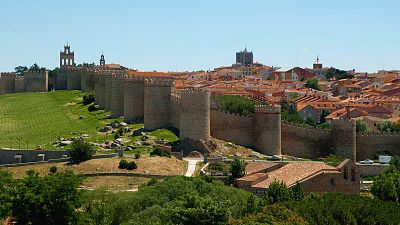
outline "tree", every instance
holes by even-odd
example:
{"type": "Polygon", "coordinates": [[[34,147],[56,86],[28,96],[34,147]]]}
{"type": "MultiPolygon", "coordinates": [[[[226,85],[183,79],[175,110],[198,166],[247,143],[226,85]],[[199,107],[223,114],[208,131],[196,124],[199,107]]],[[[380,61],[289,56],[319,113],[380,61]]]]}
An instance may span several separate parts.
{"type": "Polygon", "coordinates": [[[0,171],[0,219],[6,217],[6,216],[10,216],[12,207],[12,194],[11,189],[13,185],[14,182],[10,173],[6,171],[0,171]]]}
{"type": "Polygon", "coordinates": [[[296,92],[292,92],[288,94],[288,96],[290,100],[294,100],[300,96],[300,94],[296,92]]]}
{"type": "Polygon", "coordinates": [[[83,96],[83,105],[87,105],[93,103],[95,101],[95,97],[94,93],[89,93],[83,96]]]}
{"type": "Polygon", "coordinates": [[[386,173],[382,174],[376,179],[375,179],[371,189],[372,194],[382,200],[387,201],[392,201],[398,203],[399,203],[400,193],[400,172],[394,172],[390,173],[386,173]]]}
{"type": "Polygon", "coordinates": [[[291,194],[285,183],[282,181],[276,181],[276,180],[271,182],[267,190],[266,197],[270,200],[272,204],[278,202],[283,201],[287,201],[291,199],[291,194]]]}
{"type": "Polygon", "coordinates": [[[70,161],[75,164],[80,164],[78,163],[83,162],[91,159],[95,152],[95,151],[90,144],[86,142],[82,139],[78,139],[74,141],[73,142],[71,146],[70,157],[70,161]]]}
{"type": "Polygon", "coordinates": [[[319,123],[322,124],[326,122],[326,119],[325,118],[332,113],[328,110],[324,109],[321,111],[320,118],[320,119],[319,123]]]}
{"type": "Polygon", "coordinates": [[[383,132],[386,131],[391,132],[400,131],[400,125],[395,124],[390,121],[382,121],[377,124],[377,126],[378,130],[383,132]]]}
{"type": "Polygon", "coordinates": [[[316,125],[314,121],[311,117],[307,117],[305,123],[305,124],[310,125],[310,126],[315,127],[316,125]]]}
{"type": "Polygon", "coordinates": [[[344,79],[353,78],[353,75],[349,74],[348,72],[331,67],[332,68],[329,68],[326,74],[326,79],[329,79],[327,80],[334,78],[337,80],[344,79]]]}
{"type": "Polygon", "coordinates": [[[304,195],[303,190],[299,182],[297,181],[295,185],[290,189],[291,193],[291,196],[293,200],[298,201],[299,201],[304,199],[304,195]]]}
{"type": "Polygon", "coordinates": [[[23,75],[24,72],[28,71],[28,67],[24,66],[17,66],[19,67],[15,67],[15,71],[17,75],[23,75]]]}
{"type": "Polygon", "coordinates": [[[311,88],[316,90],[320,90],[320,88],[318,84],[318,79],[314,77],[315,78],[311,78],[307,79],[307,80],[304,86],[308,88],[311,88]]]}
{"type": "Polygon", "coordinates": [[[233,95],[217,95],[219,96],[214,96],[213,99],[218,105],[219,110],[226,111],[230,113],[238,114],[246,116],[252,116],[254,113],[254,109],[257,102],[251,99],[248,99],[241,96],[233,95]]]}
{"type": "Polygon", "coordinates": [[[245,165],[244,161],[240,160],[239,158],[235,158],[231,164],[230,167],[230,172],[233,179],[239,178],[244,176],[245,169],[245,165]]]}
{"type": "Polygon", "coordinates": [[[366,122],[361,120],[356,120],[356,131],[359,132],[363,132],[368,131],[368,126],[366,122]]]}
{"type": "Polygon", "coordinates": [[[78,217],[78,209],[81,204],[81,192],[76,189],[80,186],[82,179],[80,176],[76,175],[69,171],[62,173],[54,173],[44,177],[40,177],[35,171],[28,171],[27,176],[16,183],[14,190],[15,192],[12,201],[12,215],[18,224],[30,224],[34,225],[49,224],[59,225],[76,224],[78,217]]]}

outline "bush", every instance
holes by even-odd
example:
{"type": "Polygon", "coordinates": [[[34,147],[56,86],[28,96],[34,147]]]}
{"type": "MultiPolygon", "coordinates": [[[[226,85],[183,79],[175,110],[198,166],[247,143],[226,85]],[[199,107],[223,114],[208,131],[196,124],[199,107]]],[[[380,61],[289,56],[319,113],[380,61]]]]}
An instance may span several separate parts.
{"type": "Polygon", "coordinates": [[[95,95],[93,93],[89,93],[83,96],[83,105],[87,105],[93,103],[95,100],[95,95]]]}
{"type": "Polygon", "coordinates": [[[139,154],[141,153],[135,153],[134,157],[135,159],[139,159],[141,155],[139,154]]]}
{"type": "Polygon", "coordinates": [[[50,173],[56,173],[58,169],[56,166],[51,166],[49,169],[50,173]]]}
{"type": "Polygon", "coordinates": [[[157,184],[158,182],[159,181],[155,178],[151,178],[147,183],[147,186],[153,186],[157,184]]]}
{"type": "Polygon", "coordinates": [[[154,149],[150,154],[150,156],[155,156],[155,155],[163,157],[167,157],[170,158],[171,156],[171,154],[170,153],[165,151],[159,146],[155,147],[154,149]]]}
{"type": "Polygon", "coordinates": [[[123,136],[124,134],[124,129],[121,127],[120,127],[117,132],[119,135],[119,136],[123,136]]]}
{"type": "Polygon", "coordinates": [[[126,169],[127,168],[129,163],[127,161],[123,159],[121,160],[120,160],[118,168],[121,169],[126,169]]]}
{"type": "Polygon", "coordinates": [[[91,104],[88,108],[89,113],[90,112],[95,111],[97,110],[95,105],[93,104],[91,104]]]}
{"type": "Polygon", "coordinates": [[[78,163],[83,162],[91,159],[95,152],[95,151],[90,144],[86,142],[83,139],[74,140],[71,146],[70,157],[70,161],[75,164],[80,164],[78,163]]]}
{"type": "Polygon", "coordinates": [[[129,170],[137,169],[137,164],[133,161],[132,161],[128,163],[126,169],[129,170]]]}

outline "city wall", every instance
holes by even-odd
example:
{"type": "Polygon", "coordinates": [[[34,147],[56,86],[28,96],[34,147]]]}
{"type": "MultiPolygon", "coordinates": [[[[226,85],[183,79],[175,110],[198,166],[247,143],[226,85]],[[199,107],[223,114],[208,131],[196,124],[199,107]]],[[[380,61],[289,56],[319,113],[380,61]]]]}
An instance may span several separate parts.
{"type": "Polygon", "coordinates": [[[15,73],[1,73],[0,78],[0,94],[6,94],[15,93],[15,81],[17,77],[15,73]]]}
{"type": "Polygon", "coordinates": [[[356,149],[357,159],[361,160],[368,159],[373,159],[375,154],[379,150],[384,150],[388,151],[394,155],[400,155],[400,133],[396,132],[391,133],[389,132],[364,132],[366,133],[358,132],[356,138],[357,147],[356,149]]]}
{"type": "Polygon", "coordinates": [[[51,150],[52,151],[40,150],[0,150],[0,164],[6,164],[21,163],[32,162],[43,161],[47,161],[51,159],[58,159],[62,158],[63,155],[69,155],[69,151],[51,150]],[[17,155],[21,156],[21,158],[17,157],[16,158],[17,155]],[[44,156],[39,156],[42,154],[44,156]]]}
{"type": "Polygon", "coordinates": [[[326,130],[315,128],[310,128],[297,124],[286,122],[282,122],[282,153],[285,154],[297,157],[304,158],[316,159],[322,156],[333,154],[333,143],[331,134],[331,130],[326,130]]]}
{"type": "Polygon", "coordinates": [[[31,71],[29,72],[24,72],[23,79],[23,83],[24,91],[27,92],[47,92],[48,90],[48,71],[31,71]]]}

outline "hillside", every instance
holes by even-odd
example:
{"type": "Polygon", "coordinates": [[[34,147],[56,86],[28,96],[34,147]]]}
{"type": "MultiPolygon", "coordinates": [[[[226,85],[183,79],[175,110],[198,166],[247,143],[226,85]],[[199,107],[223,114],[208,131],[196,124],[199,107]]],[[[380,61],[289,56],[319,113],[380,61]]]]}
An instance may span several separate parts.
{"type": "Polygon", "coordinates": [[[0,147],[6,147],[19,148],[19,143],[18,138],[21,138],[20,143],[21,148],[35,148],[43,144],[45,148],[49,148],[54,141],[59,137],[65,138],[85,134],[94,135],[99,127],[114,120],[107,118],[107,113],[102,110],[92,113],[87,110],[88,106],[83,106],[82,101],[83,92],[79,91],[53,91],[55,92],[37,93],[21,93],[4,95],[0,95],[0,147]]]}

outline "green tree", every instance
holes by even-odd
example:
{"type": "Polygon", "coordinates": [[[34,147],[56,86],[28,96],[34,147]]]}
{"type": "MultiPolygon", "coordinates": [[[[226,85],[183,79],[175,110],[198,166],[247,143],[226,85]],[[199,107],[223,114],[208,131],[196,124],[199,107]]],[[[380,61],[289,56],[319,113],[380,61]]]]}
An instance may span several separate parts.
{"type": "Polygon", "coordinates": [[[243,161],[238,158],[234,158],[234,159],[230,166],[230,172],[233,179],[239,178],[244,176],[245,170],[245,165],[244,161],[243,161]]]}
{"type": "Polygon", "coordinates": [[[95,151],[90,144],[86,142],[82,139],[78,139],[72,142],[70,153],[70,161],[75,164],[80,164],[78,163],[83,162],[91,159],[95,152],[95,151]]]}
{"type": "Polygon", "coordinates": [[[400,131],[400,125],[395,124],[390,121],[382,121],[377,124],[377,126],[378,130],[384,132],[384,131],[393,132],[398,131],[396,132],[400,131]]]}
{"type": "Polygon", "coordinates": [[[326,119],[325,118],[332,113],[328,110],[324,109],[321,111],[320,118],[320,119],[319,123],[322,124],[326,122],[326,119]]]}
{"type": "Polygon", "coordinates": [[[254,113],[254,109],[257,102],[251,99],[248,99],[241,96],[233,95],[220,95],[216,96],[213,96],[213,101],[217,102],[219,110],[225,111],[231,113],[248,116],[252,116],[254,113]]]}
{"type": "Polygon", "coordinates": [[[16,183],[14,196],[12,200],[12,214],[18,224],[27,224],[38,225],[47,224],[51,225],[76,224],[78,217],[78,213],[77,209],[81,206],[81,193],[76,189],[81,185],[82,178],[70,172],[58,173],[54,173],[44,177],[40,177],[35,171],[29,171],[27,176],[16,183]]]}
{"type": "Polygon", "coordinates": [[[316,78],[311,78],[307,79],[307,80],[304,86],[308,88],[311,88],[316,90],[320,90],[320,88],[318,84],[318,79],[316,78]]]}
{"type": "Polygon", "coordinates": [[[348,72],[331,67],[332,68],[329,68],[326,74],[326,78],[329,80],[335,78],[337,80],[353,78],[353,75],[349,74],[348,72]]]}
{"type": "Polygon", "coordinates": [[[11,173],[4,171],[0,171],[0,219],[11,215],[12,203],[12,187],[14,183],[14,182],[12,178],[11,173]]]}
{"type": "Polygon", "coordinates": [[[275,203],[283,201],[287,201],[291,199],[291,194],[285,183],[282,181],[276,181],[276,180],[271,182],[267,190],[266,197],[272,202],[270,203],[275,203]]]}
{"type": "Polygon", "coordinates": [[[16,68],[15,66],[15,71],[17,75],[23,75],[24,72],[28,71],[28,67],[24,66],[17,66],[16,68]]]}
{"type": "Polygon", "coordinates": [[[297,181],[295,185],[290,189],[291,192],[291,196],[293,200],[298,201],[303,200],[304,198],[304,194],[303,189],[298,181],[297,181]]]}
{"type": "Polygon", "coordinates": [[[368,131],[368,126],[366,122],[361,120],[356,120],[356,131],[359,132],[363,132],[368,131]]]}
{"type": "Polygon", "coordinates": [[[312,118],[311,117],[307,117],[305,123],[306,124],[310,126],[315,127],[316,125],[316,124],[312,118]]]}
{"type": "Polygon", "coordinates": [[[399,203],[400,193],[400,173],[398,172],[393,172],[391,173],[385,173],[380,175],[379,177],[375,179],[371,189],[372,194],[382,200],[387,201],[392,201],[398,203],[399,203]]]}
{"type": "Polygon", "coordinates": [[[291,100],[294,100],[300,96],[300,94],[296,92],[292,92],[288,94],[288,98],[291,100]]]}

